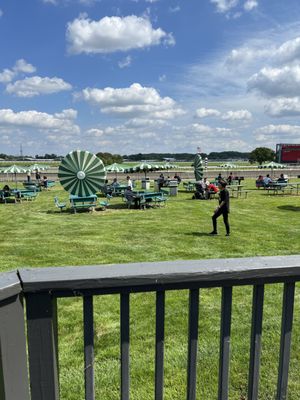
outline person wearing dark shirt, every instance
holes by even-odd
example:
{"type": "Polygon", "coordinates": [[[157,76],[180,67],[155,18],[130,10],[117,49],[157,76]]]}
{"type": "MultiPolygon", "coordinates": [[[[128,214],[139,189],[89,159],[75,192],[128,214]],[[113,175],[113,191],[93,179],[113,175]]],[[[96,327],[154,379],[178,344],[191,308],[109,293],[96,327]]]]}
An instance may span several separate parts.
{"type": "Polygon", "coordinates": [[[212,217],[213,227],[213,231],[209,234],[213,235],[217,235],[217,218],[221,215],[223,215],[223,219],[226,229],[226,236],[230,236],[230,228],[228,220],[228,215],[230,210],[229,203],[229,193],[227,189],[226,190],[226,185],[227,185],[225,181],[220,181],[219,184],[220,193],[219,194],[219,205],[216,209],[213,216],[212,217]]]}

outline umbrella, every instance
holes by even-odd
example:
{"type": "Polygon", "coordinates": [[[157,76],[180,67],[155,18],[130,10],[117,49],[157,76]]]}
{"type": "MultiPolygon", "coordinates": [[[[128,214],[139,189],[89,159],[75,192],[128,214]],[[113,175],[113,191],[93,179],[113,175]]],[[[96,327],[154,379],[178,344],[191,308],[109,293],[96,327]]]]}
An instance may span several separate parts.
{"type": "Polygon", "coordinates": [[[76,150],[71,152],[62,160],[58,170],[58,175],[60,182],[64,188],[66,190],[73,195],[83,197],[95,194],[99,189],[99,188],[105,184],[106,176],[106,170],[102,161],[95,155],[87,151],[76,150]]]}
{"type": "Polygon", "coordinates": [[[25,173],[26,171],[26,169],[17,165],[14,164],[10,166],[5,168],[0,172],[5,173],[9,173],[14,174],[15,181],[16,187],[17,185],[17,179],[16,177],[17,173],[25,173]]]}
{"type": "Polygon", "coordinates": [[[238,167],[234,164],[229,163],[227,164],[222,164],[220,167],[222,168],[233,169],[238,167]]]}
{"type": "Polygon", "coordinates": [[[129,167],[129,172],[136,172],[143,171],[145,174],[145,179],[146,177],[147,172],[152,170],[155,169],[155,166],[149,163],[142,163],[137,165],[136,165],[130,168],[129,167]]]}
{"type": "Polygon", "coordinates": [[[125,172],[125,170],[129,168],[127,165],[118,163],[114,163],[112,164],[105,167],[105,168],[107,172],[115,172],[115,176],[117,177],[117,174],[120,172],[125,172]]]}
{"type": "Polygon", "coordinates": [[[266,164],[260,165],[259,164],[258,168],[269,168],[273,169],[274,168],[285,168],[286,166],[282,164],[277,163],[273,161],[270,162],[266,164]]]}
{"type": "Polygon", "coordinates": [[[116,172],[116,173],[120,172],[124,172],[124,171],[127,166],[126,166],[122,164],[114,163],[112,164],[105,167],[105,168],[107,172],[116,172]]]}
{"type": "Polygon", "coordinates": [[[198,181],[202,180],[203,176],[203,171],[202,158],[200,154],[196,154],[193,165],[194,167],[195,180],[198,181]]]}
{"type": "Polygon", "coordinates": [[[28,169],[31,171],[36,171],[36,170],[40,171],[45,170],[49,168],[49,166],[36,163],[34,164],[29,166],[28,169]]]}

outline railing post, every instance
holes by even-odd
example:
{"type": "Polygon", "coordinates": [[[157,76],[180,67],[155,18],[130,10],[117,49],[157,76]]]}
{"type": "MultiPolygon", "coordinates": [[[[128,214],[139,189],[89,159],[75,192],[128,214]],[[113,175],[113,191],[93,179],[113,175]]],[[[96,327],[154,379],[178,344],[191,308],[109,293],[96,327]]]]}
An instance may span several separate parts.
{"type": "Polygon", "coordinates": [[[165,291],[158,291],[156,294],[156,341],[155,364],[155,400],[163,400],[164,375],[164,339],[165,331],[164,327],[165,317],[165,291]]]}
{"type": "Polygon", "coordinates": [[[199,309],[199,289],[191,289],[189,297],[189,328],[188,351],[188,357],[187,380],[187,400],[196,400],[196,389],[197,367],[197,361],[198,339],[198,331],[199,309]]]}
{"type": "Polygon", "coordinates": [[[26,297],[27,319],[28,340],[29,362],[31,389],[31,400],[59,400],[59,396],[57,346],[57,325],[56,302],[49,293],[34,294],[30,293],[26,297]]]}
{"type": "Polygon", "coordinates": [[[219,381],[218,400],[228,400],[229,369],[230,359],[230,343],[231,321],[232,297],[232,287],[223,287],[222,290],[221,322],[220,341],[220,356],[219,369],[219,381]]]}
{"type": "Polygon", "coordinates": [[[93,296],[85,296],[83,299],[84,321],[84,354],[85,376],[85,400],[95,400],[94,379],[94,329],[93,306],[93,296]]]}
{"type": "Polygon", "coordinates": [[[121,300],[121,310],[120,314],[121,324],[121,400],[129,400],[129,387],[130,383],[129,362],[129,352],[130,330],[130,298],[128,293],[122,293],[120,298],[121,300]]]}
{"type": "Polygon", "coordinates": [[[248,391],[248,400],[257,400],[258,396],[259,378],[261,343],[262,327],[263,313],[264,291],[264,285],[255,285],[253,288],[252,315],[252,322],[250,344],[250,355],[249,368],[248,391]]]}
{"type": "Polygon", "coordinates": [[[293,282],[291,283],[285,283],[284,286],[283,296],[282,317],[281,337],[280,348],[280,354],[278,374],[277,393],[276,400],[287,400],[287,393],[288,377],[290,358],[290,352],[292,332],[293,317],[294,303],[295,283],[293,282]]]}
{"type": "Polygon", "coordinates": [[[17,400],[15,399],[29,400],[29,388],[26,351],[25,328],[23,304],[21,295],[17,295],[0,302],[0,400],[17,400]]]}

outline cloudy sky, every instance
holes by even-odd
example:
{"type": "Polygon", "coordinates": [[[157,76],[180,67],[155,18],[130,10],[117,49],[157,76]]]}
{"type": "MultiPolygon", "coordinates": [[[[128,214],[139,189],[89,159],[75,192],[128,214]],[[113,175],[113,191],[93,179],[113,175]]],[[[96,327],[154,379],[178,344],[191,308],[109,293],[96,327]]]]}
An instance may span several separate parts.
{"type": "Polygon", "coordinates": [[[248,151],[260,146],[275,148],[276,143],[300,143],[300,0],[45,0],[1,0],[0,8],[0,153],[19,154],[21,144],[24,154],[32,155],[52,152],[63,155],[74,149],[129,154],[140,152],[195,152],[198,146],[205,152],[229,150],[248,151]]]}

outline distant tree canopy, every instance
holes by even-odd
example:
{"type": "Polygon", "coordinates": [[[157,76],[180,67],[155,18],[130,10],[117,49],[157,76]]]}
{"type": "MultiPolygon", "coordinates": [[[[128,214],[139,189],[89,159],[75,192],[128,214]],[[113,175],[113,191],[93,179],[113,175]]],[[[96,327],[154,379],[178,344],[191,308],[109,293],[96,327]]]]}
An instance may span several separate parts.
{"type": "Polygon", "coordinates": [[[258,147],[250,153],[249,160],[252,163],[258,162],[260,165],[264,162],[270,161],[274,161],[275,159],[275,152],[271,149],[264,147],[258,147]]]}
{"type": "Polygon", "coordinates": [[[106,152],[104,153],[100,152],[95,155],[98,157],[103,161],[104,165],[109,165],[115,163],[122,163],[123,161],[123,160],[122,156],[117,154],[113,154],[106,152]]]}

